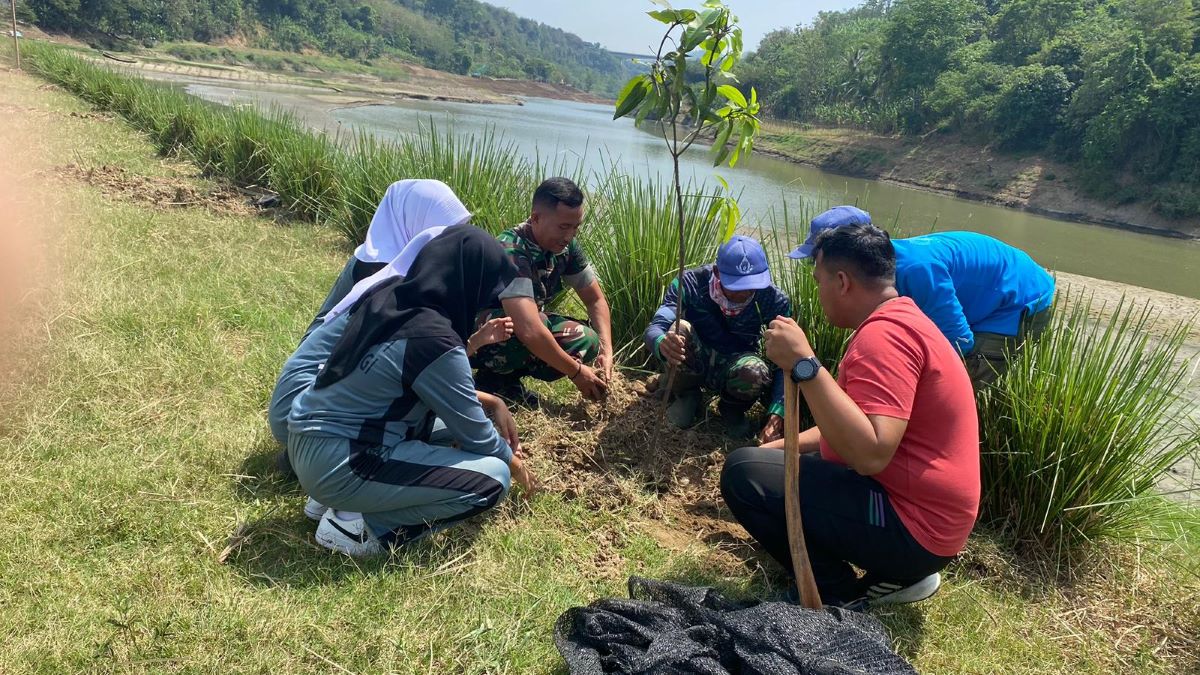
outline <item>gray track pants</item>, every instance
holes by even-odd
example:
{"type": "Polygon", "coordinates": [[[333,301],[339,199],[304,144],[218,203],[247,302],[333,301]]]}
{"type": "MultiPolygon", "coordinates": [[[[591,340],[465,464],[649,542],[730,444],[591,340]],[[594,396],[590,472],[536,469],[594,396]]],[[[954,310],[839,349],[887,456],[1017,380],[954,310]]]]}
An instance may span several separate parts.
{"type": "Polygon", "coordinates": [[[335,509],[362,512],[367,525],[385,543],[396,545],[410,542],[495,507],[508,491],[511,480],[509,468],[502,459],[418,441],[406,441],[391,447],[361,447],[348,439],[297,433],[289,435],[289,456],[300,482],[307,494],[322,504],[335,509]]]}

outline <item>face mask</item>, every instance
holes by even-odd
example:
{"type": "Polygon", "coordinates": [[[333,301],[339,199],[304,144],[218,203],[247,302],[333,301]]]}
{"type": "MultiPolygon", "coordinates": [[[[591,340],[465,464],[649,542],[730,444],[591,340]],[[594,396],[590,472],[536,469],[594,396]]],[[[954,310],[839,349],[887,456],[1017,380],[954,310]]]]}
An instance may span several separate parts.
{"type": "Polygon", "coordinates": [[[714,302],[718,305],[724,315],[729,317],[736,316],[742,312],[752,301],[754,296],[752,295],[742,302],[736,303],[731,300],[724,294],[717,276],[715,272],[710,278],[709,290],[710,296],[714,302]]]}

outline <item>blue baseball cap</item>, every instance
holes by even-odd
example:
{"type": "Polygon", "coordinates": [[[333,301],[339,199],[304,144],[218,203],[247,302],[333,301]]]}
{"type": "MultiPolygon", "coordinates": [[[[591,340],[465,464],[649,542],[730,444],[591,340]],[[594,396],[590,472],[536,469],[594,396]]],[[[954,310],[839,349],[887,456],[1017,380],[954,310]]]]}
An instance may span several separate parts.
{"type": "Polygon", "coordinates": [[[718,249],[716,264],[720,277],[721,286],[730,291],[758,290],[769,287],[772,283],[765,252],[759,242],[751,238],[740,235],[735,235],[718,249]]]}
{"type": "Polygon", "coordinates": [[[805,242],[792,251],[788,256],[793,259],[803,259],[811,257],[816,239],[823,232],[849,225],[868,225],[872,223],[869,213],[854,206],[846,205],[832,207],[811,220],[810,233],[805,242]]]}

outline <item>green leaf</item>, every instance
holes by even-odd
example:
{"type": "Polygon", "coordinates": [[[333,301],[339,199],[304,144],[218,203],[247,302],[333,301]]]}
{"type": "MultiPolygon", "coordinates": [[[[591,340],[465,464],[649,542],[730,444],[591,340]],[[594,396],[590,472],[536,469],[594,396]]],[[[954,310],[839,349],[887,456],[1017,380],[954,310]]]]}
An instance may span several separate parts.
{"type": "Polygon", "coordinates": [[[682,35],[679,48],[681,52],[689,53],[697,47],[707,36],[705,32],[690,25],[682,35]]]}
{"type": "Polygon", "coordinates": [[[640,126],[649,115],[656,110],[659,105],[659,96],[657,87],[651,87],[639,110],[635,120],[635,126],[640,126]]]}
{"type": "Polygon", "coordinates": [[[694,119],[701,109],[697,102],[695,92],[690,86],[683,89],[682,96],[690,105],[689,116],[694,119]]]}
{"type": "Polygon", "coordinates": [[[695,19],[697,13],[693,10],[687,9],[680,10],[670,9],[646,12],[649,16],[664,24],[683,24],[688,23],[695,19]]]}
{"type": "Polygon", "coordinates": [[[732,150],[731,146],[725,145],[720,147],[714,158],[713,166],[720,166],[726,162],[732,150]]]}
{"type": "Polygon", "coordinates": [[[721,212],[723,198],[719,197],[714,197],[707,211],[705,221],[715,221],[721,212]]]}
{"type": "Polygon", "coordinates": [[[736,233],[736,229],[741,219],[740,208],[736,200],[730,197],[726,197],[722,199],[723,206],[721,211],[725,221],[725,226],[722,235],[722,243],[726,242],[736,233]]]}
{"type": "Polygon", "coordinates": [[[730,162],[730,167],[734,167],[741,156],[748,156],[751,154],[753,145],[753,135],[746,129],[741,130],[741,136],[730,162]]]}
{"type": "Polygon", "coordinates": [[[651,87],[648,77],[644,75],[640,75],[631,79],[622,90],[618,96],[613,119],[618,119],[627,115],[635,109],[645,98],[651,87]]]}
{"type": "Polygon", "coordinates": [[[699,15],[698,19],[693,21],[692,25],[702,32],[708,32],[718,25],[724,17],[726,10],[719,8],[711,8],[706,10],[699,15]]]}
{"type": "Polygon", "coordinates": [[[738,81],[737,77],[729,73],[722,71],[718,71],[713,74],[711,80],[717,86],[724,84],[729,84],[736,85],[738,81]]]}
{"type": "Polygon", "coordinates": [[[744,108],[747,106],[747,101],[744,95],[735,87],[731,85],[722,85],[718,87],[718,92],[732,103],[739,107],[744,108]]]}
{"type": "Polygon", "coordinates": [[[713,166],[717,166],[721,164],[730,151],[728,144],[730,138],[733,130],[733,124],[729,122],[723,122],[715,138],[712,150],[714,158],[713,166]]]}

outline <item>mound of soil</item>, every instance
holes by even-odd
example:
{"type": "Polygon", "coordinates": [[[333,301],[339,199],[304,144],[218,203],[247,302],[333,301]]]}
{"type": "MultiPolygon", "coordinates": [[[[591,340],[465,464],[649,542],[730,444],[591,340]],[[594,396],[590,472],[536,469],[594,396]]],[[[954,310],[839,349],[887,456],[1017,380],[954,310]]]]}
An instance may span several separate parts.
{"type": "Polygon", "coordinates": [[[101,190],[106,196],[165,209],[189,207],[200,207],[219,215],[248,215],[257,212],[250,202],[253,195],[227,185],[215,184],[207,188],[196,187],[194,177],[160,177],[139,175],[128,171],[121,167],[108,165],[85,167],[74,164],[54,168],[54,173],[61,178],[81,181],[101,190]]]}
{"type": "Polygon", "coordinates": [[[643,505],[641,528],[665,547],[680,551],[699,541],[735,554],[729,563],[740,566],[753,558],[749,537],[725,509],[719,493],[719,477],[726,453],[752,441],[732,442],[721,433],[720,423],[710,419],[689,430],[676,429],[665,420],[665,409],[659,397],[653,394],[655,381],[631,380],[617,373],[604,403],[579,402],[563,405],[544,405],[542,409],[518,414],[522,442],[531,458],[531,465],[544,489],[581,500],[593,509],[618,509],[633,503],[643,505]]]}

